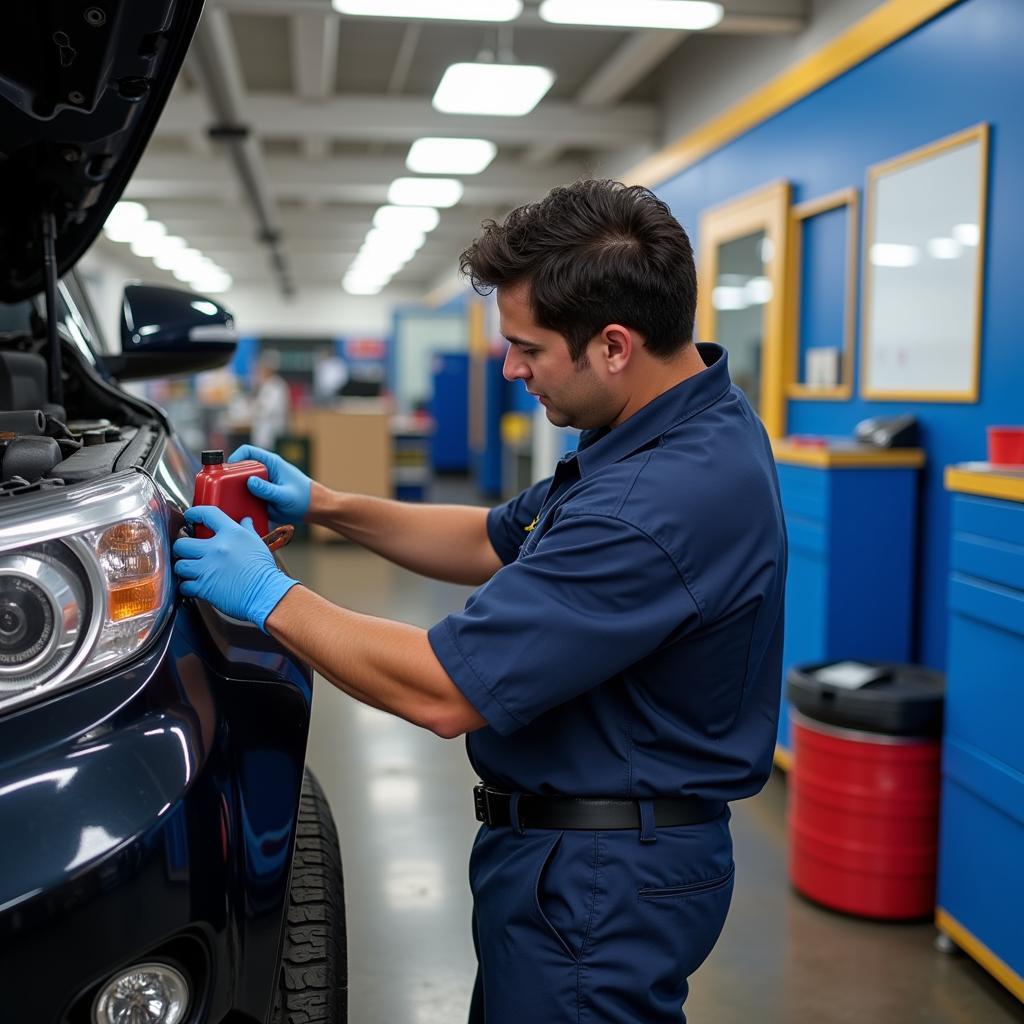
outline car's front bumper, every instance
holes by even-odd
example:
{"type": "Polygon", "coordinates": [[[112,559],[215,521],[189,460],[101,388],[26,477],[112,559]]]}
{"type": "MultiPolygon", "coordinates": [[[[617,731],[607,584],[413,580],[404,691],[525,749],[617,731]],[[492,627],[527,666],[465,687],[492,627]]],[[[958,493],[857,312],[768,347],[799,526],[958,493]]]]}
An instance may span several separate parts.
{"type": "Polygon", "coordinates": [[[164,956],[181,964],[193,978],[203,1010],[187,1020],[220,1021],[232,1009],[264,1021],[273,995],[308,728],[311,691],[308,672],[270,644],[261,651],[237,643],[266,640],[250,627],[232,637],[230,623],[204,609],[205,627],[194,607],[185,607],[150,652],[123,671],[0,719],[0,988],[5,1022],[79,1022],[98,986],[121,967],[164,956]]]}

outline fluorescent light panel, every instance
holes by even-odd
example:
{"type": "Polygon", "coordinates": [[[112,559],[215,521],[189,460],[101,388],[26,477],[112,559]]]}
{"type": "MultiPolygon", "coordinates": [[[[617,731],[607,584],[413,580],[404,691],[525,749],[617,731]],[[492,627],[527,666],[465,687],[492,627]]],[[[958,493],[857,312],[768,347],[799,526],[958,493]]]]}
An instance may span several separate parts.
{"type": "Polygon", "coordinates": [[[725,12],[721,4],[705,0],[544,0],[539,7],[540,18],[550,23],[695,31],[705,30],[719,24],[725,12]]]}
{"type": "Polygon", "coordinates": [[[430,174],[479,174],[490,164],[497,152],[497,146],[489,140],[468,138],[445,138],[427,137],[416,140],[411,146],[406,159],[406,167],[415,173],[430,174]]]}
{"type": "Polygon", "coordinates": [[[427,233],[435,229],[439,221],[439,212],[433,207],[399,206],[383,206],[376,211],[373,218],[373,226],[387,230],[406,230],[419,233],[427,233]]]}
{"type": "Polygon", "coordinates": [[[447,68],[432,99],[432,106],[441,112],[452,113],[509,116],[521,116],[531,111],[549,90],[555,79],[554,72],[544,67],[529,65],[514,65],[491,63],[456,63],[447,68]]]}
{"type": "Polygon", "coordinates": [[[395,179],[390,185],[387,197],[390,204],[401,206],[425,206],[439,208],[447,208],[455,205],[462,198],[463,186],[458,180],[447,178],[414,178],[407,177],[395,179]]]}
{"type": "Polygon", "coordinates": [[[503,22],[512,21],[520,15],[523,9],[523,0],[332,0],[333,9],[346,15],[422,19],[461,20],[483,22],[503,22]]]}

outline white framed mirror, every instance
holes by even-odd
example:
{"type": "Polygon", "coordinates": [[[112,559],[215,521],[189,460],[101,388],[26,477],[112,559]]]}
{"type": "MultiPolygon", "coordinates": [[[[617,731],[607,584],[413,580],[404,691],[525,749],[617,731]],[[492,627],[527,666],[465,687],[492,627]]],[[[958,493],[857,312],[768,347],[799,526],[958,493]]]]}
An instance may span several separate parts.
{"type": "Polygon", "coordinates": [[[862,333],[861,395],[870,399],[923,401],[975,402],[978,398],[987,169],[988,127],[984,123],[868,169],[862,333]]]}

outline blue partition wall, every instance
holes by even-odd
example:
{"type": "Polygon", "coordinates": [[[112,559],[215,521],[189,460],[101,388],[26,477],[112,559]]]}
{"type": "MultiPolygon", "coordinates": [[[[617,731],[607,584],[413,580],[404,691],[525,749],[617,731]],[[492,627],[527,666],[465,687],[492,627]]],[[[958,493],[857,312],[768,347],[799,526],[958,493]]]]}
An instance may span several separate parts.
{"type": "MultiPolygon", "coordinates": [[[[914,628],[912,657],[930,666],[944,668],[947,649],[945,595],[948,561],[949,501],[941,482],[946,464],[985,457],[985,424],[1024,422],[1024,347],[1017,299],[1021,272],[1020,227],[1024,222],[1024,124],[1019,99],[1024,93],[1024,4],[1019,0],[965,0],[807,97],[697,163],[655,189],[695,238],[701,211],[772,181],[784,179],[793,183],[793,202],[813,199],[852,185],[864,190],[867,167],[983,121],[992,125],[979,404],[869,402],[859,397],[859,314],[853,397],[850,401],[790,401],[788,408],[789,433],[847,434],[862,418],[911,410],[921,420],[928,463],[921,480],[918,620],[914,628]]],[[[815,286],[841,296],[843,268],[838,261],[814,270],[836,278],[815,286]]]]}

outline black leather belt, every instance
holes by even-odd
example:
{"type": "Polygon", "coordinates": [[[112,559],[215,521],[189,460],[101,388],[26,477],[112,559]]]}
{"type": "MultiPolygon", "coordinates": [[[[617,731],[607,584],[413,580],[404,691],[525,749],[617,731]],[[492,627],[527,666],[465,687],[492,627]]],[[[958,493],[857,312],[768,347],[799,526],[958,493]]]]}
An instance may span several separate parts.
{"type": "MultiPolygon", "coordinates": [[[[521,794],[518,806],[519,827],[567,830],[602,830],[635,829],[641,826],[639,800],[521,794]]],[[[655,827],[668,827],[701,823],[718,817],[725,809],[725,803],[693,797],[665,798],[652,798],[655,827]]],[[[491,827],[512,825],[510,810],[511,794],[478,784],[473,788],[476,819],[491,827]]]]}

